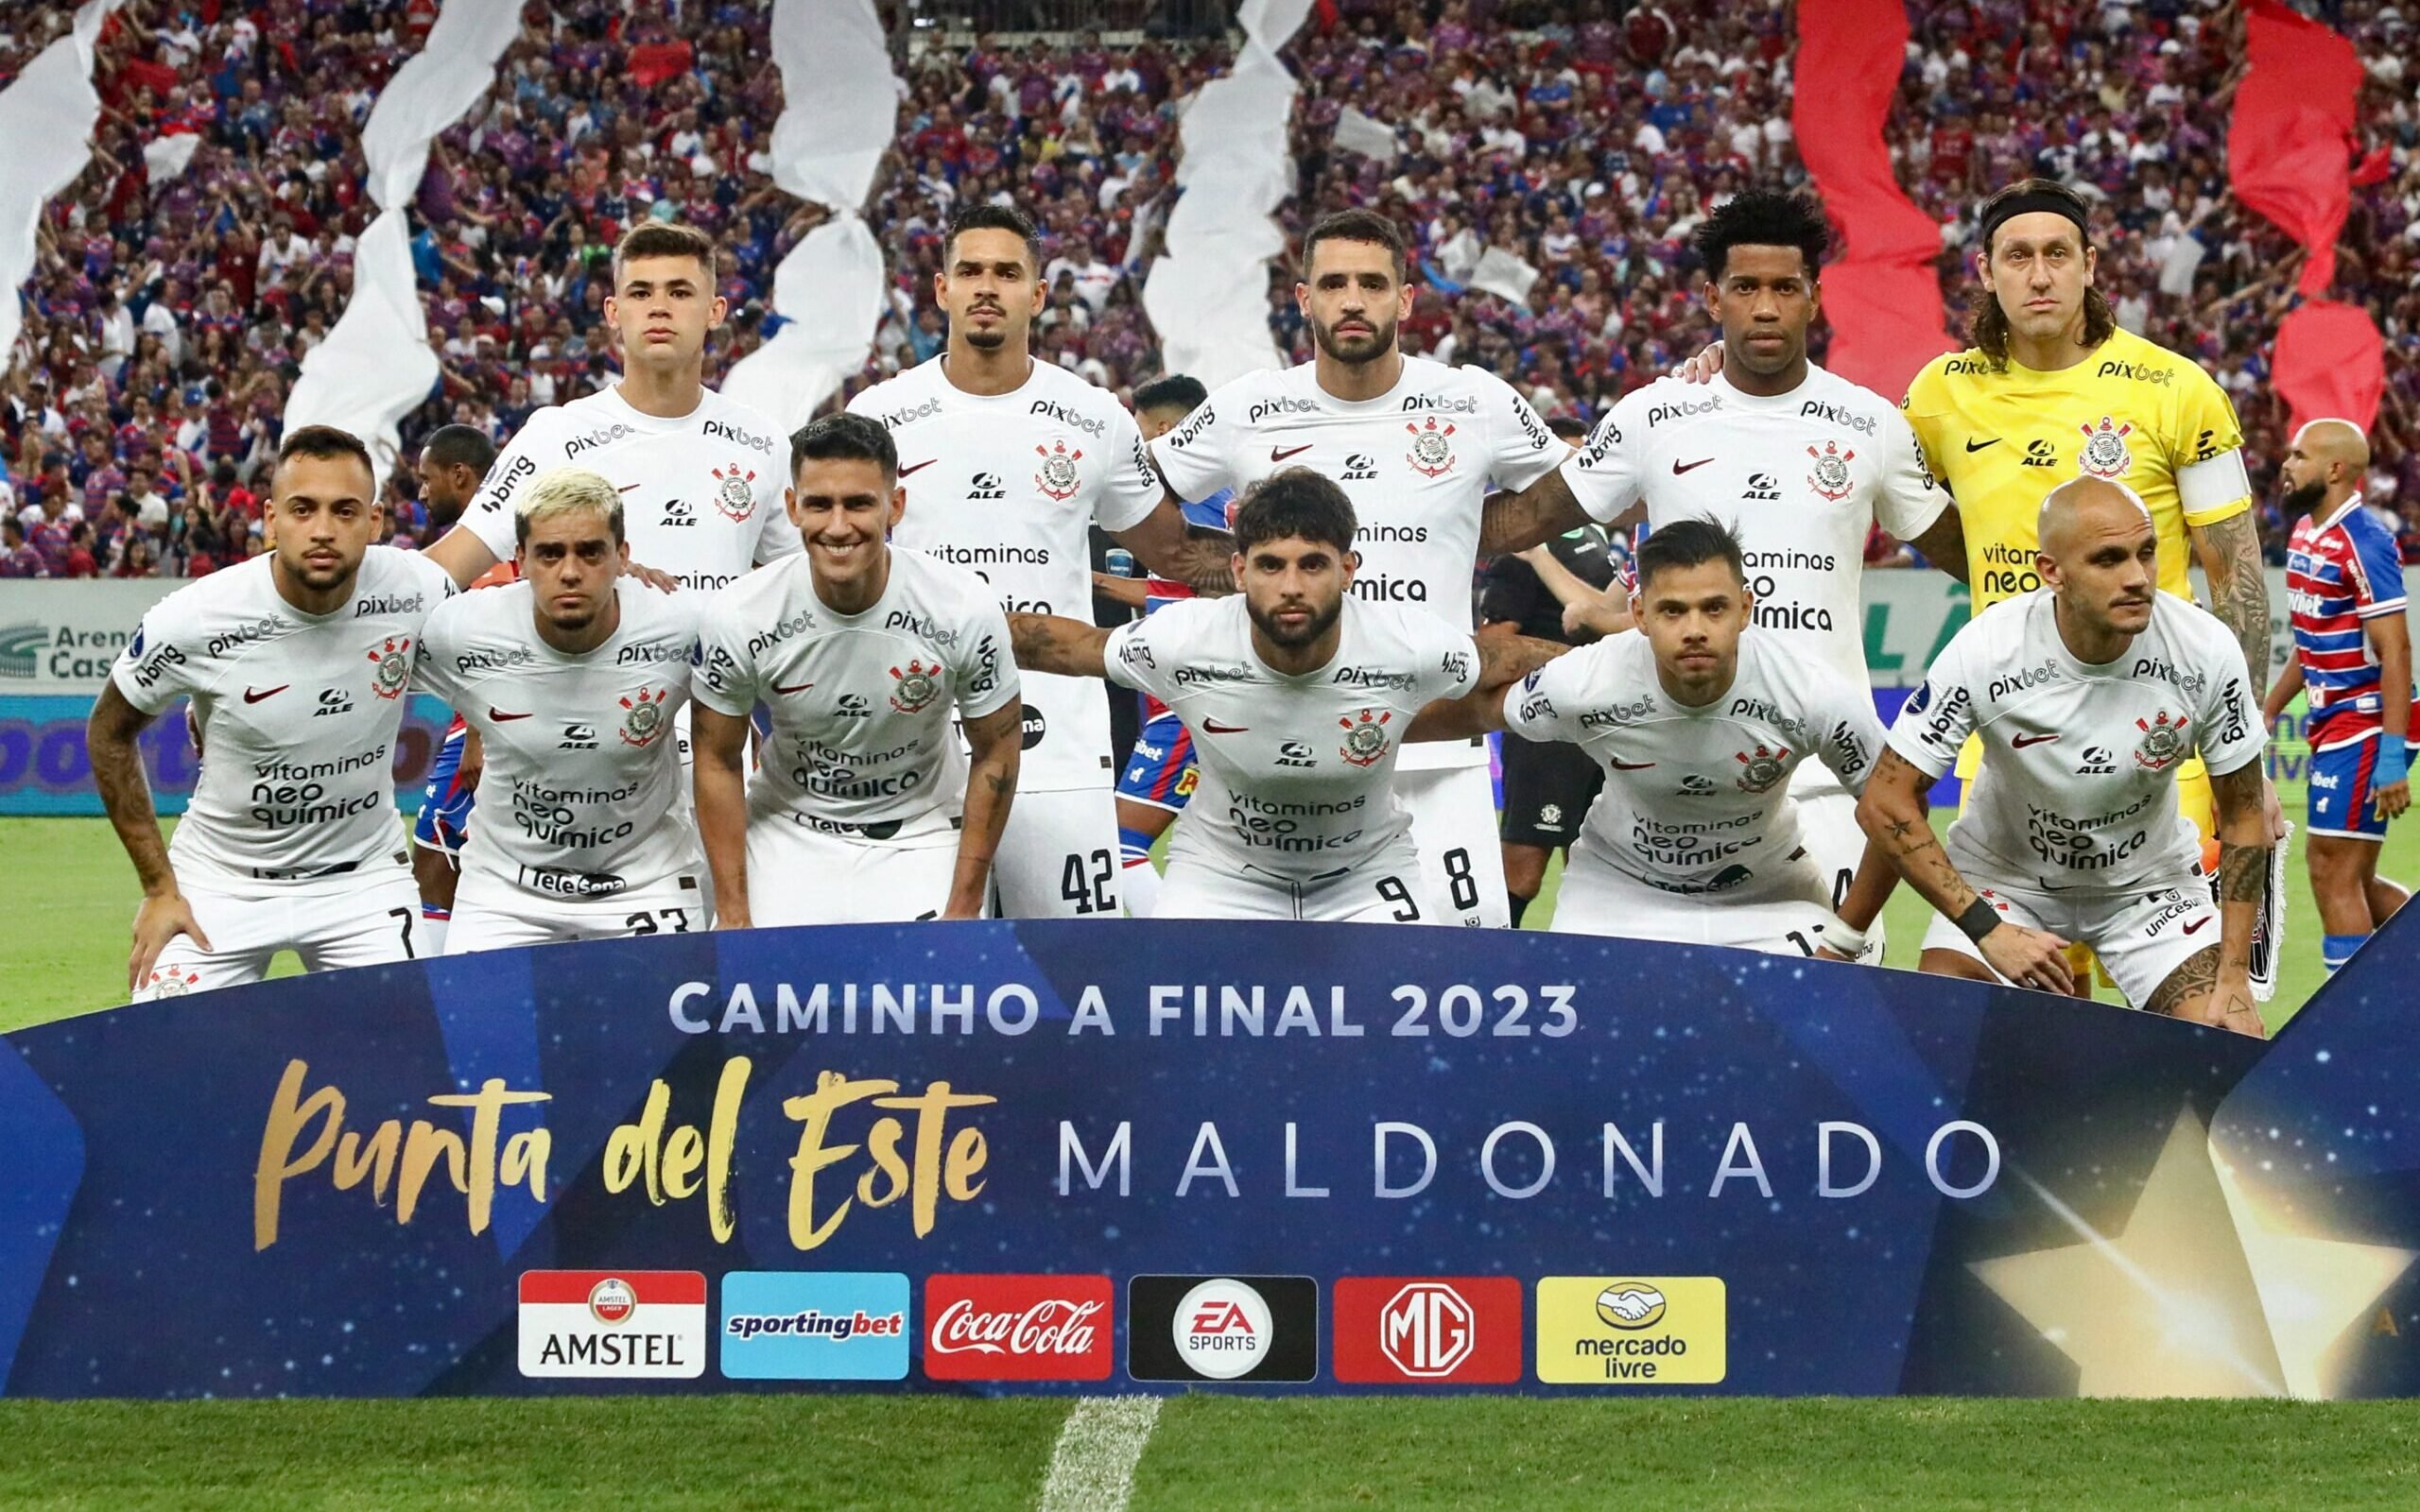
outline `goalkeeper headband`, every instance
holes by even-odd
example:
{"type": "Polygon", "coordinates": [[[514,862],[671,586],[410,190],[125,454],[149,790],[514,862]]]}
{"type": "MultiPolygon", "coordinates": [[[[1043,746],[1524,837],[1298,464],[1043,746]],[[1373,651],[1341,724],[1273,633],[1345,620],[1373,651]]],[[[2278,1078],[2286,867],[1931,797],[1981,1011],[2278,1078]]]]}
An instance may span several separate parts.
{"type": "Polygon", "coordinates": [[[2083,213],[2071,196],[2043,190],[2035,190],[2013,196],[1997,204],[1990,213],[1982,228],[1983,245],[1988,249],[2000,226],[2017,215],[2034,213],[2051,213],[2066,218],[2076,226],[2081,240],[2087,236],[2083,213]]]}

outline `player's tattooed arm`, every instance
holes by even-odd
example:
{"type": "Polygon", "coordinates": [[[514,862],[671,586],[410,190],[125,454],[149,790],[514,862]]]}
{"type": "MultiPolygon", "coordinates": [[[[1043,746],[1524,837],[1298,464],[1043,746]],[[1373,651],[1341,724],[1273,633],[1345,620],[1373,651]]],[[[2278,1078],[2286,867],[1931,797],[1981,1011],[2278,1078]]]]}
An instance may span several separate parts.
{"type": "Polygon", "coordinates": [[[1409,742],[1465,740],[1505,728],[1503,706],[1508,688],[1571,648],[1564,644],[1516,634],[1509,625],[1484,627],[1474,639],[1480,654],[1478,679],[1471,691],[1457,698],[1432,700],[1416,714],[1404,738],[1409,742]]]}
{"type": "Polygon", "coordinates": [[[692,701],[693,777],[695,817],[716,891],[717,928],[742,929],[752,927],[745,863],[747,816],[745,756],[751,726],[747,717],[728,714],[692,701]]]}
{"type": "Polygon", "coordinates": [[[106,683],[88,722],[87,747],[96,788],[118,839],[133,866],[145,895],[134,922],[129,978],[129,993],[139,990],[164,947],[178,934],[189,935],[205,952],[212,948],[182,895],[159,826],[145,771],[135,742],[153,718],[131,707],[113,681],[106,683]]]}
{"type": "Polygon", "coordinates": [[[1188,584],[1204,595],[1223,595],[1236,592],[1233,569],[1234,539],[1228,532],[1190,522],[1170,499],[1166,499],[1140,523],[1113,536],[1151,571],[1166,578],[1188,584]]]}
{"type": "Polygon", "coordinates": [[[1106,678],[1104,650],[1111,631],[1105,628],[1061,616],[1011,612],[1009,616],[1013,659],[1021,670],[1074,677],[1106,678]]]}
{"type": "Polygon", "coordinates": [[[1484,557],[1523,550],[1588,524],[1589,519],[1558,468],[1545,473],[1520,492],[1497,491],[1484,500],[1478,553],[1484,557]]]}
{"type": "Polygon", "coordinates": [[[1931,827],[1925,796],[1934,781],[1895,750],[1886,746],[1858,801],[1857,816],[1872,845],[1881,850],[1910,885],[1945,917],[1965,928],[1986,961],[2002,976],[2020,985],[2066,994],[2074,980],[2063,955],[2067,942],[2056,935],[2030,929],[2010,920],[1967,926],[1979,908],[1987,919],[1992,907],[1960,873],[1931,827]]]}
{"type": "Polygon", "coordinates": [[[1934,523],[1910,542],[1930,564],[1962,582],[1968,581],[1966,546],[1960,511],[1954,502],[1945,507],[1934,523]]]}
{"type": "Polygon", "coordinates": [[[2269,680],[2271,645],[2270,606],[2255,512],[2247,510],[2226,519],[2192,528],[2194,547],[2211,586],[2211,612],[2232,630],[2243,652],[2256,696],[2266,696],[2269,680]]]}
{"type": "Polygon", "coordinates": [[[1012,697],[996,712],[962,722],[972,759],[967,782],[962,827],[949,898],[940,917],[944,919],[978,919],[989,892],[992,866],[1015,796],[1023,740],[1022,703],[1012,697]]]}

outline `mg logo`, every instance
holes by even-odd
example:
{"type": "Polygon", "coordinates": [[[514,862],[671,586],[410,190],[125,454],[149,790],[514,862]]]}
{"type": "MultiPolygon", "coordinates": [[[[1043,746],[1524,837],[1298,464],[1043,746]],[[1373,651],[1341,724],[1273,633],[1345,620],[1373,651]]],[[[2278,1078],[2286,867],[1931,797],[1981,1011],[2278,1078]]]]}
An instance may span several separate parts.
{"type": "Polygon", "coordinates": [[[1390,1362],[1409,1377],[1430,1378],[1449,1375],[1470,1356],[1475,1348],[1478,1316],[1458,1290],[1443,1283],[1423,1282],[1405,1286],[1391,1298],[1379,1314],[1379,1344],[1390,1362]]]}

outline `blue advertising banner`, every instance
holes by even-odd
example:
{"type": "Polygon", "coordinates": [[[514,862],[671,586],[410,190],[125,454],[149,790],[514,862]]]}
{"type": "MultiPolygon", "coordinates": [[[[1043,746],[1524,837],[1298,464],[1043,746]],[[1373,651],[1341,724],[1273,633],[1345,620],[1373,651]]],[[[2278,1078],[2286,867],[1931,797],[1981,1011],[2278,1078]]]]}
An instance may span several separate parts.
{"type": "Polygon", "coordinates": [[[65,1021],[7,1036],[0,1062],[0,1381],[10,1395],[170,1397],[713,1390],[1519,1390],[1532,1392],[2374,1394],[2420,1390],[2407,1345],[2420,1198],[2395,1152],[2420,1149],[2420,1114],[2393,1091],[2420,926],[2393,925],[2271,1045],[2109,1007],[1844,965],[1544,935],[1338,926],[1067,922],[858,927],[675,936],[480,955],[276,982],[65,1021]]]}

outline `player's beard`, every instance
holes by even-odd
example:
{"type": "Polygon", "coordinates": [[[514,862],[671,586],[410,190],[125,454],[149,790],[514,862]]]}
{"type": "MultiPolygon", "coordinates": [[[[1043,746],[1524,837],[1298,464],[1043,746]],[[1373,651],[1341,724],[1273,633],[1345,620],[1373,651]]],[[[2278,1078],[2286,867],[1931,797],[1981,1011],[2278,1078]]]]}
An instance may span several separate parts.
{"type": "Polygon", "coordinates": [[[1373,326],[1372,335],[1340,337],[1332,326],[1312,321],[1312,330],[1315,342],[1322,352],[1340,362],[1355,366],[1364,365],[1383,357],[1395,348],[1398,323],[1392,318],[1381,319],[1373,315],[1365,314],[1358,318],[1373,326]]]}
{"type": "Polygon", "coordinates": [[[1247,611],[1254,627],[1275,645],[1290,650],[1314,644],[1335,626],[1341,613],[1343,601],[1341,595],[1322,611],[1315,611],[1300,630],[1289,631],[1283,628],[1273,613],[1266,613],[1256,605],[1247,600],[1247,611]]]}
{"type": "Polygon", "coordinates": [[[2281,509],[2288,519],[2291,519],[2310,512],[2325,497],[2326,487],[2323,481],[2313,481],[2289,490],[2281,499],[2281,509]]]}

